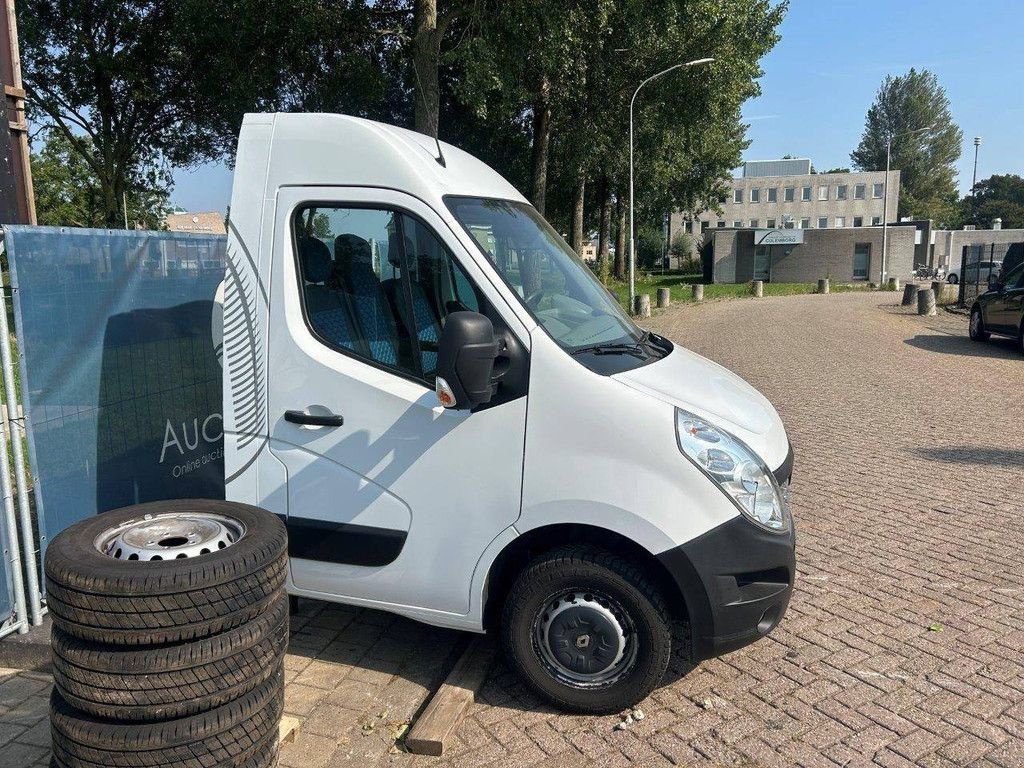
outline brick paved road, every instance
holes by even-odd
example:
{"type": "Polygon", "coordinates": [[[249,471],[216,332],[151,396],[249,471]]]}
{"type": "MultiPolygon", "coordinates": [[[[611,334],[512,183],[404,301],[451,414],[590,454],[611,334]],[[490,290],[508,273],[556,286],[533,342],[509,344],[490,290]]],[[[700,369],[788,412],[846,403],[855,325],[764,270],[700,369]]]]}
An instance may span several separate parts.
{"type": "MultiPolygon", "coordinates": [[[[446,766],[707,765],[774,766],[1024,766],[1024,533],[1019,522],[1024,505],[1024,363],[1006,341],[977,346],[964,338],[966,319],[948,314],[922,319],[891,305],[892,294],[846,294],[719,302],[668,310],[654,319],[651,327],[737,371],[772,399],[786,422],[797,453],[794,496],[799,552],[797,590],[786,619],[772,636],[744,650],[702,665],[656,692],[642,706],[646,718],[624,730],[612,730],[619,719],[565,716],[539,704],[499,662],[445,759],[393,754],[393,738],[433,686],[460,636],[375,612],[307,602],[295,618],[288,665],[287,711],[303,720],[299,738],[282,751],[282,765],[292,768],[384,765],[446,766]],[[1005,420],[1017,414],[1015,431],[1005,420]]],[[[0,766],[45,765],[47,676],[0,670],[0,766]]]]}

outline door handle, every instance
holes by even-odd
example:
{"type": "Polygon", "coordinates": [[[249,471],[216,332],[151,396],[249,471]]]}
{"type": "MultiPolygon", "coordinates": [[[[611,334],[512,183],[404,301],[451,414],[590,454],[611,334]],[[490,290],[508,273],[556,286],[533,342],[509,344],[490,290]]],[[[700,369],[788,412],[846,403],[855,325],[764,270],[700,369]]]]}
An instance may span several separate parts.
{"type": "Polygon", "coordinates": [[[330,427],[338,427],[343,426],[344,422],[343,416],[334,414],[327,414],[323,415],[315,414],[310,414],[300,410],[287,410],[284,415],[285,420],[291,423],[303,425],[330,427]]]}

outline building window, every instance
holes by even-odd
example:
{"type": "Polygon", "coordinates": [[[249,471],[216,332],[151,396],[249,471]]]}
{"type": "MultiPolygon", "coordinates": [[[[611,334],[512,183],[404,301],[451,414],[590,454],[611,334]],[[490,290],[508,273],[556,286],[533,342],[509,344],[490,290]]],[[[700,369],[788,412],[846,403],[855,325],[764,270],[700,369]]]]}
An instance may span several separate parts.
{"type": "Polygon", "coordinates": [[[767,189],[767,202],[772,203],[777,202],[777,194],[778,190],[775,186],[767,189]]]}
{"type": "Polygon", "coordinates": [[[828,217],[819,217],[817,225],[819,229],[826,229],[828,226],[828,217]]]}
{"type": "Polygon", "coordinates": [[[719,203],[723,204],[727,202],[727,197],[728,197],[727,193],[723,193],[719,198],[719,203]]]}
{"type": "Polygon", "coordinates": [[[707,232],[708,228],[709,230],[710,222],[707,220],[702,220],[700,223],[700,229],[701,233],[707,232]]]}
{"type": "Polygon", "coordinates": [[[853,227],[863,227],[863,217],[859,216],[855,216],[853,219],[853,227]]]}
{"type": "Polygon", "coordinates": [[[873,227],[874,226],[880,226],[882,223],[882,217],[880,216],[873,216],[871,222],[873,227]]]}
{"type": "Polygon", "coordinates": [[[808,201],[812,200],[812,187],[808,186],[802,187],[801,201],[808,201]]]}
{"type": "Polygon", "coordinates": [[[750,203],[760,203],[760,188],[750,188],[750,203]]]}
{"type": "Polygon", "coordinates": [[[755,229],[759,227],[759,220],[757,219],[751,219],[750,222],[750,228],[754,228],[755,229]]]}
{"type": "Polygon", "coordinates": [[[766,220],[766,226],[767,228],[772,229],[776,228],[776,219],[772,218],[770,218],[766,220]]]}
{"type": "Polygon", "coordinates": [[[862,200],[865,199],[866,188],[866,184],[856,184],[854,191],[854,199],[862,200]]]}
{"type": "Polygon", "coordinates": [[[827,201],[829,198],[829,187],[826,185],[822,185],[818,187],[818,201],[827,201]]]}
{"type": "Polygon", "coordinates": [[[845,227],[845,217],[836,216],[835,221],[835,228],[841,228],[845,227]]]}
{"type": "Polygon", "coordinates": [[[882,183],[873,183],[873,198],[878,199],[882,198],[883,194],[883,188],[884,188],[882,183]]]}
{"type": "Polygon", "coordinates": [[[744,223],[740,220],[734,220],[733,223],[733,228],[742,228],[744,223]]]}
{"type": "Polygon", "coordinates": [[[868,280],[870,268],[870,258],[871,246],[867,243],[859,243],[855,245],[853,261],[853,280],[868,280]]]}
{"type": "Polygon", "coordinates": [[[807,229],[811,228],[811,220],[808,216],[808,218],[802,218],[800,221],[800,229],[807,229]]]}
{"type": "Polygon", "coordinates": [[[726,224],[727,223],[723,220],[719,220],[716,224],[717,228],[725,228],[726,224]]]}
{"type": "Polygon", "coordinates": [[[795,187],[785,187],[784,190],[784,202],[793,202],[795,198],[795,187]]]}
{"type": "Polygon", "coordinates": [[[733,190],[734,203],[743,203],[743,189],[739,188],[733,190]]]}
{"type": "Polygon", "coordinates": [[[837,185],[836,190],[836,200],[846,200],[848,193],[848,185],[837,185]]]}

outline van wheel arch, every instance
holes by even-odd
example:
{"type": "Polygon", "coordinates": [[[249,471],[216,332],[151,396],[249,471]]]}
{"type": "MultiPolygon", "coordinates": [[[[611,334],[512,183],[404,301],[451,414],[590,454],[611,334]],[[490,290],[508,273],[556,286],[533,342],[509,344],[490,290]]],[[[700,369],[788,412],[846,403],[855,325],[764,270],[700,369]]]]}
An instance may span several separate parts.
{"type": "Polygon", "coordinates": [[[517,576],[533,559],[542,554],[569,545],[591,545],[629,559],[646,569],[647,574],[666,597],[673,620],[689,621],[689,607],[682,589],[659,558],[638,543],[618,533],[596,526],[574,523],[543,525],[526,532],[507,544],[490,565],[484,589],[484,628],[488,631],[496,630],[500,625],[503,603],[517,576]]]}

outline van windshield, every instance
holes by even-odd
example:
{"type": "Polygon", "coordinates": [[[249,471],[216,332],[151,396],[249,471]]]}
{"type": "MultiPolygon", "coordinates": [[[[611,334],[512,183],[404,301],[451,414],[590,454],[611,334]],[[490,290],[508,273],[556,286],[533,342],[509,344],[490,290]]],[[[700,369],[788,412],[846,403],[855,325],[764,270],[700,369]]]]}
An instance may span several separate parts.
{"type": "Polygon", "coordinates": [[[515,290],[530,312],[556,342],[570,353],[600,347],[641,344],[644,336],[588,268],[540,214],[529,204],[510,201],[478,198],[445,197],[446,204],[509,285],[515,290]]]}

